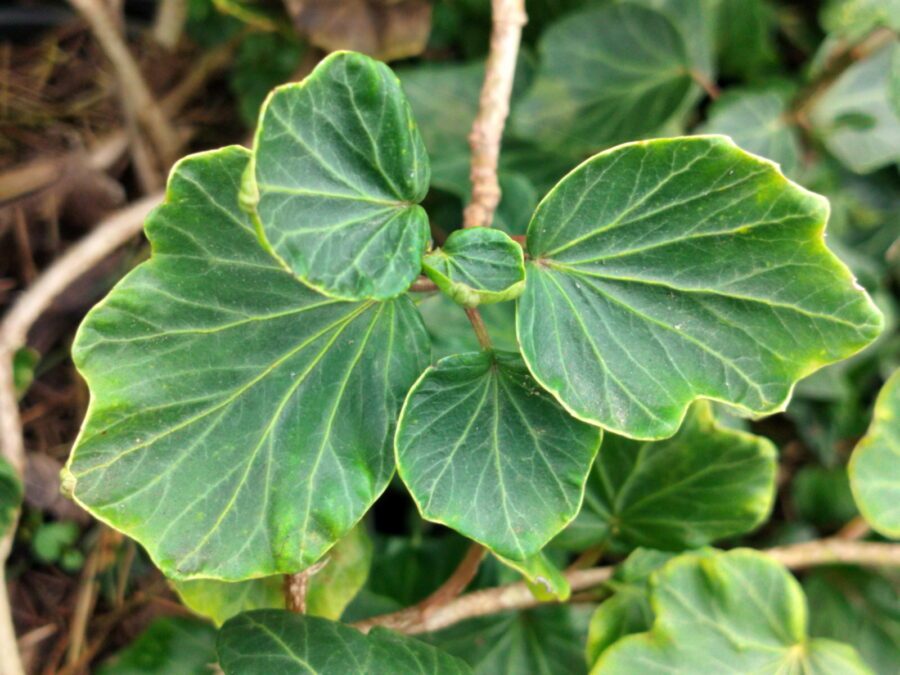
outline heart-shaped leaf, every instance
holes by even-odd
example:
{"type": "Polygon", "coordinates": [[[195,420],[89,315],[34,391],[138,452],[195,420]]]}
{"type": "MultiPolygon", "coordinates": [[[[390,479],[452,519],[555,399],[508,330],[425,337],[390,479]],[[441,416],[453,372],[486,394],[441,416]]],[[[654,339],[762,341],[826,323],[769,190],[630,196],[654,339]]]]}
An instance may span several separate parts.
{"type": "Polygon", "coordinates": [[[277,610],[258,610],[240,615],[228,621],[220,631],[217,642],[220,663],[225,675],[322,674],[355,673],[421,675],[464,675],[472,672],[466,663],[421,641],[376,627],[367,635],[349,626],[319,618],[277,610]]]}
{"type": "Polygon", "coordinates": [[[74,360],[92,390],[90,410],[67,467],[66,486],[93,515],[140,541],[168,577],[237,580],[297,571],[316,561],[362,517],[392,476],[391,438],[402,397],[428,362],[428,337],[413,305],[406,297],[387,303],[346,303],[318,295],[282,269],[259,245],[248,217],[238,207],[238,184],[250,157],[245,149],[234,147],[190,157],[179,163],[170,178],[166,203],[149,218],[145,229],[154,249],[152,258],[132,272],[85,318],[73,348],[74,360]]]}
{"type": "Polygon", "coordinates": [[[900,539],[900,369],[897,369],[884,385],[875,404],[873,421],[865,436],[855,448],[848,467],[851,488],[858,507],[868,523],[885,537],[900,539]]]}
{"type": "Polygon", "coordinates": [[[654,577],[651,594],[656,620],[651,631],[626,637],[605,650],[591,672],[597,674],[709,673],[724,672],[771,674],[790,672],[839,675],[871,673],[851,646],[825,639],[810,639],[807,634],[807,609],[804,595],[799,585],[786,569],[763,554],[743,548],[726,553],[699,553],[683,555],[666,564],[654,577]]]}
{"type": "Polygon", "coordinates": [[[470,228],[453,231],[442,247],[428,254],[423,261],[424,271],[441,290],[459,304],[468,307],[475,307],[481,304],[490,304],[516,298],[524,290],[525,278],[524,259],[521,247],[506,234],[498,230],[486,228],[470,228]]]}
{"type": "Polygon", "coordinates": [[[544,32],[539,45],[540,65],[535,84],[514,110],[513,127],[520,136],[537,139],[544,146],[581,152],[595,150],[651,134],[659,129],[677,113],[692,90],[691,65],[686,46],[680,34],[664,14],[634,4],[614,4],[570,14],[544,32]]]}
{"type": "Polygon", "coordinates": [[[264,104],[255,138],[253,169],[245,178],[243,202],[257,214],[257,226],[274,254],[297,276],[325,294],[342,299],[390,298],[403,293],[418,274],[430,235],[427,214],[418,204],[428,191],[429,165],[426,151],[398,81],[388,67],[360,54],[339,51],[323,60],[305,81],[276,88],[264,104]]]}
{"type": "Polygon", "coordinates": [[[771,163],[743,152],[725,137],[710,136],[630,143],[593,157],[564,178],[540,204],[528,228],[527,284],[518,304],[517,329],[523,355],[537,381],[556,396],[573,415],[626,436],[644,439],[664,438],[674,433],[693,398],[715,398],[757,415],[783,410],[794,382],[824,365],[847,357],[871,342],[881,330],[882,316],[846,268],[824,245],[823,231],[829,208],[826,200],[785,179],[771,163]]]}
{"type": "Polygon", "coordinates": [[[761,523],[770,512],[774,496],[777,452],[773,444],[765,438],[717,426],[707,402],[697,402],[692,408],[678,433],[669,439],[656,442],[640,442],[607,433],[588,482],[584,506],[575,521],[557,539],[558,543],[581,549],[602,544],[623,548],[638,546],[667,550],[681,550],[701,547],[719,539],[748,532],[761,523]]]}
{"type": "Polygon", "coordinates": [[[444,524],[481,543],[505,558],[523,561],[536,553],[575,516],[580,506],[587,475],[600,443],[600,430],[573,419],[533,381],[518,354],[506,352],[476,352],[447,357],[425,371],[409,393],[400,417],[395,441],[399,474],[409,489],[424,518],[444,524]]]}

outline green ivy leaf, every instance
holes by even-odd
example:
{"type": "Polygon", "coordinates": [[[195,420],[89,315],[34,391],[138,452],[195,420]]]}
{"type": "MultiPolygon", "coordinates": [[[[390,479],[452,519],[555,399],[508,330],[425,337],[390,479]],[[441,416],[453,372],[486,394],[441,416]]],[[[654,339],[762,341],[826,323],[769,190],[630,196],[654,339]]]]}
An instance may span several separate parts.
{"type": "Polygon", "coordinates": [[[612,596],[602,601],[593,614],[590,621],[585,653],[588,665],[595,663],[603,652],[624,636],[649,630],[652,626],[654,615],[649,599],[650,588],[649,583],[650,574],[670,560],[673,554],[647,549],[638,548],[622,563],[616,567],[613,577],[604,585],[604,589],[613,592],[612,596]]]}
{"type": "Polygon", "coordinates": [[[368,576],[373,554],[373,546],[363,524],[359,524],[333,548],[327,554],[327,563],[310,580],[307,596],[307,610],[309,614],[335,620],[340,618],[345,609],[364,585],[368,576]]]}
{"type": "Polygon", "coordinates": [[[532,380],[519,355],[507,352],[476,352],[447,357],[425,371],[408,394],[397,428],[396,445],[398,471],[426,520],[442,523],[481,543],[503,557],[523,561],[534,555],[575,516],[581,504],[584,484],[600,442],[600,430],[573,419],[532,380]]]}
{"type": "Polygon", "coordinates": [[[720,67],[724,75],[749,79],[756,77],[776,64],[777,58],[775,47],[776,21],[776,13],[766,0],[720,0],[718,9],[717,34],[717,47],[720,67]]]}
{"type": "Polygon", "coordinates": [[[799,141],[788,116],[788,101],[785,89],[781,87],[770,87],[761,89],[732,90],[720,97],[712,106],[708,121],[697,130],[701,133],[710,133],[727,135],[743,149],[776,162],[785,174],[793,175],[798,167],[800,155],[799,141]]]}
{"type": "Polygon", "coordinates": [[[721,0],[618,0],[625,4],[638,4],[655,10],[665,15],[680,34],[695,69],[709,79],[714,81],[716,68],[715,57],[715,39],[717,11],[721,0]]]}
{"type": "Polygon", "coordinates": [[[810,112],[810,120],[815,130],[821,135],[828,150],[853,172],[868,173],[883,166],[900,161],[900,115],[889,101],[889,85],[892,55],[900,48],[894,41],[866,59],[850,66],[818,100],[810,112]]]}
{"type": "Polygon", "coordinates": [[[161,618],[155,620],[134,642],[104,663],[97,671],[97,675],[209,675],[216,661],[215,644],[216,630],[207,623],[185,618],[161,618]]]}
{"type": "Polygon", "coordinates": [[[810,639],[807,634],[807,610],[804,595],[799,585],[786,569],[761,553],[745,549],[739,549],[726,553],[696,553],[683,555],[668,563],[654,575],[651,594],[656,620],[651,631],[623,638],[603,653],[591,672],[604,675],[685,672],[696,673],[729,671],[763,673],[797,672],[840,675],[871,673],[854,649],[842,643],[824,639],[810,639]]]}
{"type": "Polygon", "coordinates": [[[0,456],[0,537],[10,527],[23,499],[23,487],[20,479],[11,464],[0,456]]]}
{"type": "Polygon", "coordinates": [[[880,675],[895,675],[900,658],[900,597],[895,580],[866,569],[844,566],[831,566],[808,571],[804,574],[803,587],[809,601],[810,631],[811,636],[841,640],[856,646],[864,660],[880,675]]]}
{"type": "Polygon", "coordinates": [[[64,483],[75,499],[95,516],[140,541],[167,576],[178,579],[202,577],[231,581],[298,571],[316,561],[358,521],[386,486],[393,471],[391,439],[402,396],[428,362],[427,336],[412,303],[406,297],[387,303],[347,303],[320,296],[283,270],[257,243],[249,218],[239,208],[237,190],[250,153],[239,147],[191,156],[177,165],[170,179],[166,203],[149,218],[145,228],[154,250],[152,258],[129,274],[83,322],[72,353],[93,394],[88,416],[67,467],[64,483]]]}
{"type": "MultiPolygon", "coordinates": [[[[361,523],[355,527],[332,548],[323,559],[325,565],[309,578],[306,600],[308,614],[337,620],[365,583],[372,557],[372,543],[361,523]]],[[[209,618],[218,626],[239,613],[256,609],[285,609],[283,574],[238,582],[225,582],[208,579],[177,581],[173,584],[181,600],[193,611],[209,618]]]]}
{"type": "Polygon", "coordinates": [[[379,673],[400,673],[412,675],[463,675],[471,672],[470,668],[462,661],[414,638],[406,637],[382,628],[376,628],[366,635],[349,626],[319,618],[277,610],[259,610],[242,614],[228,621],[220,631],[217,642],[220,663],[225,675],[270,675],[275,672],[284,674],[379,673]]]}
{"type": "Polygon", "coordinates": [[[549,606],[527,611],[494,615],[466,621],[439,632],[427,635],[428,641],[470,663],[475,675],[578,675],[586,672],[582,651],[585,635],[585,612],[569,606],[549,606]]]}
{"type": "Polygon", "coordinates": [[[846,268],[823,244],[828,201],[785,179],[771,163],[745,153],[725,137],[709,136],[631,143],[597,155],[571,173],[541,202],[528,228],[527,288],[518,301],[517,330],[525,359],[536,380],[577,417],[633,438],[656,439],[674,434],[690,402],[699,397],[714,398],[756,415],[783,410],[794,382],[826,364],[845,358],[870,343],[881,330],[882,316],[846,268]]]}
{"type": "Polygon", "coordinates": [[[284,588],[284,575],[277,575],[236,582],[225,582],[212,579],[198,579],[172,582],[174,587],[184,605],[197,614],[207,617],[219,626],[229,619],[243,612],[259,609],[285,609],[284,588]]]}
{"type": "Polygon", "coordinates": [[[686,46],[679,33],[664,14],[638,5],[616,4],[573,13],[556,23],[544,33],[539,44],[540,64],[535,84],[515,109],[512,122],[514,131],[525,138],[534,138],[544,146],[580,152],[595,150],[649,135],[661,128],[680,110],[683,102],[692,92],[691,64],[686,46]]]}
{"type": "Polygon", "coordinates": [[[491,304],[516,298],[524,290],[525,278],[524,260],[522,248],[505,233],[491,228],[471,228],[453,231],[442,247],[428,254],[423,261],[424,273],[447,295],[457,303],[466,307],[475,307],[481,304],[491,304]]]}
{"type": "Polygon", "coordinates": [[[557,543],[582,549],[595,545],[610,544],[617,548],[641,546],[666,550],[681,550],[701,547],[723,538],[751,531],[768,517],[774,499],[777,451],[773,444],[763,437],[721,427],[717,424],[707,402],[697,402],[691,409],[678,433],[669,439],[657,442],[640,442],[609,434],[605,438],[587,485],[584,507],[574,522],[557,538],[557,543]]]}
{"type": "Polygon", "coordinates": [[[875,404],[873,420],[866,434],[854,449],[849,466],[850,483],[853,494],[861,513],[871,526],[886,537],[900,539],[900,368],[894,372],[882,389],[875,404]]]}
{"type": "Polygon", "coordinates": [[[403,293],[418,274],[430,235],[427,215],[418,202],[424,198],[429,185],[429,165],[427,153],[397,79],[387,66],[360,54],[339,51],[323,60],[306,80],[274,89],[264,105],[255,137],[253,169],[246,178],[242,201],[257,214],[257,227],[274,254],[302,280],[329,296],[347,300],[392,298],[403,293]]]}

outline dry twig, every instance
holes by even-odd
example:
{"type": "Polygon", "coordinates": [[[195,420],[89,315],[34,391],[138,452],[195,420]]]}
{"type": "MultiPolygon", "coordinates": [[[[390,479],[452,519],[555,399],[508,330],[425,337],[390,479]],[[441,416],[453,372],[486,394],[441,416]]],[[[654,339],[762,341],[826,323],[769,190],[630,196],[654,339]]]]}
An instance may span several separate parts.
{"type": "Polygon", "coordinates": [[[71,4],[79,11],[89,24],[94,34],[116,71],[123,101],[132,107],[140,122],[152,140],[164,164],[170,165],[176,160],[180,144],[179,136],[170,124],[145,81],[137,63],[122,38],[113,18],[100,0],[70,0],[71,4]]]}
{"type": "Polygon", "coordinates": [[[508,114],[522,29],[527,20],[523,0],[492,0],[492,18],[493,24],[489,56],[480,96],[478,112],[470,134],[472,198],[464,212],[464,227],[490,226],[501,195],[497,174],[497,168],[503,131],[508,114]]]}
{"type": "MultiPolygon", "coordinates": [[[[467,619],[512,610],[528,609],[541,604],[523,582],[482,590],[466,594],[442,606],[434,608],[428,615],[414,617],[409,608],[352,624],[365,632],[378,625],[410,634],[429,632],[445,628],[467,619]]],[[[764,552],[790,569],[803,569],[818,565],[838,563],[878,566],[900,567],[900,544],[891,544],[860,542],[831,538],[771,549],[764,552]]],[[[565,574],[573,593],[596,587],[609,579],[615,569],[612,565],[581,570],[568,570],[565,574]]]]}
{"type": "MultiPolygon", "coordinates": [[[[135,202],[111,216],[54,262],[28,290],[22,294],[0,323],[0,452],[20,476],[24,474],[25,450],[13,377],[12,361],[15,353],[25,342],[28,330],[51,303],[74,280],[138,233],[146,216],[162,199],[163,195],[159,193],[135,202]]],[[[2,570],[11,548],[15,526],[14,522],[0,541],[0,675],[19,675],[23,672],[16,645],[16,639],[2,570]]]]}

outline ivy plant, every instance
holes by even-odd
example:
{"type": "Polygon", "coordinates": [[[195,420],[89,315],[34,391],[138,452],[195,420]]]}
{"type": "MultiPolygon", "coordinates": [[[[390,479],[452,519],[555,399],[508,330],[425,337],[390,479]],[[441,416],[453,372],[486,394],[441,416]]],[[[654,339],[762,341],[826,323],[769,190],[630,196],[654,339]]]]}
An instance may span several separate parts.
{"type": "MultiPolygon", "coordinates": [[[[714,69],[714,37],[694,10],[677,13],[678,2],[609,3],[568,16],[543,33],[536,70],[513,113],[511,155],[501,160],[501,186],[523,200],[500,203],[504,229],[469,228],[434,238],[423,202],[431,184],[431,154],[441,153],[443,129],[416,114],[427,102],[427,79],[403,75],[413,102],[389,67],[361,54],[339,51],[325,58],[305,80],[273,89],[263,105],[251,150],[236,145],[185,157],[171,170],[164,203],[145,222],[153,255],[124,278],[87,316],[74,342],[73,359],[91,389],[91,406],[62,478],[66,492],[97,518],[138,541],[191,608],[222,626],[215,641],[224,673],[321,672],[495,673],[500,659],[542,673],[542,638],[567,644],[565,662],[581,660],[582,647],[570,648],[588,622],[567,606],[482,620],[485,635],[516,635],[498,652],[461,648],[472,627],[431,634],[426,642],[379,627],[365,634],[340,622],[401,608],[364,581],[383,551],[369,541],[363,519],[396,475],[426,521],[446,526],[476,560],[484,549],[498,581],[524,579],[536,602],[570,597],[565,552],[606,551],[628,560],[604,588],[611,598],[592,619],[587,661],[598,672],[712,672],[725,663],[740,671],[867,672],[853,647],[808,635],[804,592],[783,566],[758,552],[704,548],[752,531],[768,517],[775,497],[776,449],[769,440],[724,422],[784,411],[798,381],[867,347],[883,329],[883,314],[824,240],[829,201],[787,178],[777,164],[747,150],[776,155],[791,174],[799,161],[795,131],[773,125],[770,137],[740,139],[745,120],[760,117],[781,124],[787,95],[781,89],[743,93],[716,103],[703,135],[633,141],[678,126],[714,69]],[[307,615],[287,611],[281,577],[309,571],[307,615]],[[571,170],[537,199],[530,196],[564,156],[571,170]],[[514,156],[527,143],[542,158],[529,166],[514,156]]],[[[896,537],[896,481],[886,485],[880,455],[896,451],[897,376],[879,400],[875,423],[854,458],[854,494],[877,530],[896,537]]],[[[883,157],[836,134],[825,141],[863,170],[883,157]]],[[[466,146],[455,142],[436,162],[439,186],[455,186],[452,167],[467,164],[466,146]]],[[[467,67],[459,90],[468,97],[481,72],[467,67]]],[[[408,589],[397,602],[416,603],[426,596],[408,589]]],[[[825,98],[817,115],[840,114],[825,98]]],[[[461,559],[456,545],[436,558],[461,559]]]]}

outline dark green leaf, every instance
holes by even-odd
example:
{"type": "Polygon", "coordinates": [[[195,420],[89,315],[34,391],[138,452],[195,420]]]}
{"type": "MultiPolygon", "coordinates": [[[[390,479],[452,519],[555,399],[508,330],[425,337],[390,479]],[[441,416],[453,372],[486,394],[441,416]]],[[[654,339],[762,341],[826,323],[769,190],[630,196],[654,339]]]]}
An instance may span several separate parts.
{"type": "Polygon", "coordinates": [[[313,563],[354,526],[386,486],[393,471],[391,441],[401,398],[428,362],[427,336],[412,304],[406,297],[387,303],[344,303],[316,294],[278,266],[257,243],[251,224],[238,205],[237,188],[250,156],[246,150],[234,147],[190,157],[178,164],[170,180],[166,203],[149,218],[146,229],[154,249],[153,257],[126,277],[84,320],[74,347],[74,360],[90,386],[93,398],[88,416],[71,458],[64,484],[91,513],[141,542],[161,569],[171,578],[213,578],[232,581],[297,571],[313,563]]]}
{"type": "Polygon", "coordinates": [[[97,675],[209,675],[216,661],[215,646],[215,629],[207,623],[185,618],[161,618],[155,620],[133,643],[107,661],[97,670],[97,675]]]}
{"type": "Polygon", "coordinates": [[[525,272],[522,248],[506,234],[498,230],[478,227],[453,231],[443,246],[427,255],[423,262],[424,271],[440,289],[457,303],[466,307],[474,307],[514,299],[524,290],[525,272]]]}
{"type": "Polygon", "coordinates": [[[769,159],[779,164],[784,173],[792,175],[798,166],[800,154],[799,142],[788,115],[788,101],[783,88],[774,87],[760,90],[731,90],[713,104],[708,121],[700,127],[699,132],[729,135],[735,143],[745,150],[769,159]]]}
{"type": "Polygon", "coordinates": [[[289,39],[280,33],[249,33],[239,45],[229,79],[229,86],[236,96],[239,112],[244,123],[251,128],[256,125],[261,107],[270,89],[288,80],[296,70],[304,51],[303,46],[294,39],[289,39]]]}
{"type": "Polygon", "coordinates": [[[721,0],[718,9],[717,42],[719,57],[719,66],[723,74],[733,77],[752,79],[776,63],[775,40],[775,11],[766,0],[721,0]]]}
{"type": "Polygon", "coordinates": [[[804,595],[799,585],[786,569],[761,553],[745,549],[738,549],[727,553],[696,553],[683,555],[671,561],[655,574],[651,593],[656,619],[650,632],[627,636],[602,653],[592,672],[600,674],[713,673],[726,671],[740,673],[769,673],[795,672],[836,675],[864,674],[870,672],[853,648],[842,643],[823,639],[810,639],[807,635],[807,611],[804,595]]]}
{"type": "Polygon", "coordinates": [[[243,200],[258,216],[257,226],[274,254],[299,278],[328,295],[342,299],[390,298],[403,293],[418,274],[430,234],[427,215],[417,203],[425,197],[429,182],[429,165],[426,151],[398,81],[388,67],[360,54],[340,51],[323,60],[304,82],[278,87],[265,102],[255,140],[253,170],[245,179],[243,200]]]}
{"type": "Polygon", "coordinates": [[[633,143],[599,154],[571,173],[543,200],[528,228],[527,289],[518,301],[517,330],[525,360],[537,381],[578,417],[632,438],[659,439],[674,434],[691,401],[703,396],[729,403],[746,413],[763,414],[783,410],[794,382],[824,365],[848,357],[871,342],[880,332],[883,318],[843,264],[823,244],[828,201],[785,179],[771,163],[745,153],[724,137],[710,136],[633,143]]]}
{"type": "Polygon", "coordinates": [[[307,675],[369,674],[374,675],[450,675],[471,673],[471,669],[464,662],[414,638],[404,636],[376,627],[367,636],[349,626],[319,618],[277,610],[258,610],[240,615],[228,621],[220,631],[217,642],[220,663],[225,675],[271,675],[276,672],[282,675],[302,674],[307,675]]]}
{"type": "Polygon", "coordinates": [[[701,547],[723,538],[748,532],[760,524],[770,512],[774,498],[777,451],[767,439],[740,431],[722,428],[715,423],[708,402],[698,402],[692,408],[678,433],[669,439],[657,442],[640,442],[609,434],[605,438],[587,485],[584,506],[575,521],[558,538],[558,543],[579,549],[602,544],[623,548],[641,546],[669,550],[679,550],[701,547]]]}
{"type": "Polygon", "coordinates": [[[20,479],[10,463],[0,456],[0,537],[4,534],[10,526],[23,498],[23,487],[20,479]]]}
{"type": "Polygon", "coordinates": [[[804,575],[803,586],[809,602],[811,636],[845,641],[856,646],[865,661],[880,675],[896,675],[897,665],[900,661],[900,596],[895,582],[873,571],[847,567],[830,567],[810,571],[804,575]]]}
{"type": "Polygon", "coordinates": [[[791,502],[799,519],[826,529],[833,530],[857,516],[857,511],[851,491],[846,469],[843,465],[832,468],[809,465],[798,470],[790,485],[791,502]]]}
{"type": "Polygon", "coordinates": [[[714,81],[716,72],[715,53],[716,23],[718,7],[721,0],[617,0],[622,3],[642,5],[655,10],[665,15],[680,34],[695,69],[709,79],[714,81]]]}
{"type": "Polygon", "coordinates": [[[821,135],[828,150],[850,169],[858,173],[867,173],[886,165],[900,161],[900,116],[889,101],[889,84],[892,56],[900,47],[892,42],[867,58],[850,66],[840,77],[817,101],[810,114],[810,119],[816,131],[821,135]]]}
{"type": "Polygon", "coordinates": [[[858,506],[865,519],[873,528],[887,537],[900,538],[900,370],[896,370],[885,384],[875,404],[873,421],[867,433],[854,450],[849,466],[850,483],[858,506]]]}
{"type": "Polygon", "coordinates": [[[586,645],[586,656],[588,665],[595,663],[603,652],[622,637],[635,633],[649,630],[653,624],[654,614],[649,601],[650,586],[648,582],[651,574],[673,557],[672,554],[646,549],[637,548],[622,564],[618,565],[612,579],[603,585],[605,589],[612,592],[612,596],[602,601],[591,618],[586,645]]]}
{"type": "Polygon", "coordinates": [[[536,83],[514,111],[513,128],[521,137],[537,139],[544,146],[581,152],[599,149],[652,134],[665,125],[679,110],[692,91],[691,65],[687,48],[680,34],[664,14],[632,4],[614,4],[568,15],[545,32],[539,44],[540,62],[536,83]]]}
{"type": "Polygon", "coordinates": [[[13,379],[16,395],[20,398],[25,394],[33,382],[35,369],[40,360],[40,354],[35,350],[26,346],[16,350],[13,356],[13,379]]]}
{"type": "Polygon", "coordinates": [[[426,520],[442,523],[485,545],[506,558],[522,561],[534,555],[577,514],[581,501],[585,482],[600,441],[600,430],[572,419],[555,401],[535,384],[518,355],[504,352],[475,352],[445,358],[427,370],[409,392],[398,425],[396,443],[398,470],[426,520]]]}
{"type": "Polygon", "coordinates": [[[470,620],[428,636],[429,641],[468,662],[476,675],[576,675],[586,672],[582,649],[585,637],[584,611],[565,606],[555,606],[514,613],[507,613],[470,620]]]}

